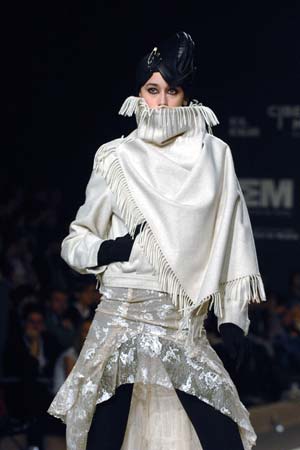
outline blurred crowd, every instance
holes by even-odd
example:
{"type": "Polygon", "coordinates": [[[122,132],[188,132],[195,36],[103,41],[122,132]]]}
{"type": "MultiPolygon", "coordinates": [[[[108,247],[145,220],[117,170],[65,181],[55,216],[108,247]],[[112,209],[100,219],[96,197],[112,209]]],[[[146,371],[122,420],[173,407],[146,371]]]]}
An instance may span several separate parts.
{"type": "MultiPolygon", "coordinates": [[[[46,188],[37,192],[33,189],[10,186],[10,190],[2,189],[0,205],[0,350],[0,436],[12,434],[24,426],[29,442],[38,443],[40,449],[42,434],[64,435],[64,425],[56,419],[50,417],[46,411],[52,399],[72,368],[83,344],[97,306],[102,298],[97,290],[94,276],[78,274],[68,267],[60,256],[61,241],[68,233],[70,218],[66,211],[62,192],[58,189],[46,188]]],[[[247,406],[299,397],[300,371],[300,270],[291,273],[286,294],[278,293],[266,286],[268,302],[249,305],[250,328],[247,340],[247,355],[239,371],[235,372],[225,352],[216,327],[216,317],[211,313],[206,320],[207,333],[213,347],[220,356],[235,382],[242,401],[247,406]]]]}

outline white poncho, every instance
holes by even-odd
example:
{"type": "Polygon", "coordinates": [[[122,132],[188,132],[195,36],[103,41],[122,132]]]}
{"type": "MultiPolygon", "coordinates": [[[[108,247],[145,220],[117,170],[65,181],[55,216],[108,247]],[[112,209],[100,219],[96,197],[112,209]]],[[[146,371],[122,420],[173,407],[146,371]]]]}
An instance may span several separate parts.
{"type": "Polygon", "coordinates": [[[95,159],[95,168],[101,172],[115,196],[124,220],[132,235],[138,223],[145,223],[139,241],[144,253],[157,272],[163,290],[171,294],[175,305],[183,312],[185,327],[192,314],[199,312],[203,304],[210,301],[217,315],[222,315],[222,302],[238,300],[246,303],[253,301],[259,302],[265,300],[264,288],[259,271],[254,240],[247,207],[235,171],[230,148],[225,142],[212,135],[211,127],[219,122],[211,109],[193,101],[188,107],[162,108],[149,108],[143,98],[129,97],[124,103],[120,111],[122,115],[136,114],[138,128],[117,145],[106,144],[99,149],[95,159]]]}

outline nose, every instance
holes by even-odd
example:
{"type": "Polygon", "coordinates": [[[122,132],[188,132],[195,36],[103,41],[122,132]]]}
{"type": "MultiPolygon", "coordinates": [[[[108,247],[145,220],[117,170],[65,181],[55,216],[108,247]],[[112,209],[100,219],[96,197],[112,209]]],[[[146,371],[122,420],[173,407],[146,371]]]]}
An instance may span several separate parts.
{"type": "Polygon", "coordinates": [[[161,91],[159,97],[158,106],[168,106],[168,101],[166,93],[163,91],[161,91]]]}

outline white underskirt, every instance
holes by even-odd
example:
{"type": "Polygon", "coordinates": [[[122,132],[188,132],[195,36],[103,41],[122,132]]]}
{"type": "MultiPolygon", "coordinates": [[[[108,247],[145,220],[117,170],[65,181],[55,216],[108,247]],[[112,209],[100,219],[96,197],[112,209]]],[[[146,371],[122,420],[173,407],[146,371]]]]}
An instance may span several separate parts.
{"type": "Polygon", "coordinates": [[[174,389],[169,389],[159,385],[155,385],[139,383],[135,383],[133,393],[125,437],[121,450],[132,450],[136,449],[151,450],[203,450],[193,426],[180,402],[174,389]]]}

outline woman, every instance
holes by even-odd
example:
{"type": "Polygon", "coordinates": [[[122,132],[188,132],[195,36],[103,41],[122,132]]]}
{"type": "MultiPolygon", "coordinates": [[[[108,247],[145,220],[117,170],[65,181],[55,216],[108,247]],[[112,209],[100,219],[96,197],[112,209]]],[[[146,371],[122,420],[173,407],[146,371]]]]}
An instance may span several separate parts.
{"type": "Polygon", "coordinates": [[[239,365],[243,354],[244,335],[249,332],[248,302],[265,300],[264,287],[260,276],[248,212],[234,169],[231,153],[227,144],[212,135],[211,127],[219,122],[213,112],[198,102],[190,102],[195,71],[194,58],[194,43],[188,34],[181,31],[155,48],[140,61],[137,70],[137,87],[139,95],[127,98],[119,112],[124,115],[136,115],[138,127],[129,135],[102,145],[95,156],[93,171],[86,190],[86,198],[70,228],[70,233],[62,242],[62,256],[71,267],[81,273],[94,273],[101,284],[102,299],[76,365],[49,408],[49,412],[67,423],[68,450],[116,449],[129,450],[218,450],[250,450],[255,443],[256,436],[249,420],[249,413],[240,401],[235,387],[222,363],[208,342],[203,324],[208,308],[213,307],[225,345],[239,365]]]}
{"type": "Polygon", "coordinates": [[[57,359],[54,367],[53,386],[53,394],[56,394],[63,383],[71,371],[75,364],[88,333],[91,323],[91,319],[85,319],[81,324],[77,330],[72,346],[62,352],[57,359]]]}

